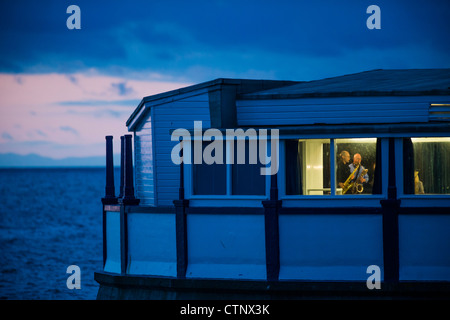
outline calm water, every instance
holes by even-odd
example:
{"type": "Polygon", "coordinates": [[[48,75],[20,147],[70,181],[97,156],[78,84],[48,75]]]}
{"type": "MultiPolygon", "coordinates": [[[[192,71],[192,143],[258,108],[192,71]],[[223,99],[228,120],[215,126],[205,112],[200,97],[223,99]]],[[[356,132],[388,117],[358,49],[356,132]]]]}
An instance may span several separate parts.
{"type": "Polygon", "coordinates": [[[101,198],[104,194],[105,168],[74,169],[0,169],[0,299],[95,299],[98,289],[98,284],[94,279],[94,272],[102,269],[102,214],[101,198]],[[67,289],[66,282],[69,276],[66,272],[68,265],[79,265],[81,272],[81,289],[67,289]]]}

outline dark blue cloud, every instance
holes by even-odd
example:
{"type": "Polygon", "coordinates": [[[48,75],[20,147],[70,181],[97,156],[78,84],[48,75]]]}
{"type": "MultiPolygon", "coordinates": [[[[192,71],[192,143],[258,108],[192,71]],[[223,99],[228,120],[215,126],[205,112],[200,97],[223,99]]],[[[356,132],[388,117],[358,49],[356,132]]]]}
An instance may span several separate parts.
{"type": "Polygon", "coordinates": [[[419,67],[434,66],[449,67],[450,59],[449,23],[450,2],[445,0],[395,1],[380,0],[342,1],[267,1],[261,0],[235,1],[157,1],[97,1],[77,0],[72,2],[62,1],[3,1],[0,5],[0,72],[74,72],[90,68],[96,68],[105,72],[122,73],[149,71],[161,73],[167,76],[197,78],[225,75],[271,74],[275,77],[302,79],[305,69],[304,65],[315,61],[314,69],[329,67],[344,74],[350,70],[336,66],[336,61],[355,52],[355,65],[364,70],[376,67],[419,67]],[[381,30],[367,30],[366,25],[366,7],[376,3],[381,9],[381,30]],[[68,30],[66,26],[66,7],[76,3],[81,9],[81,30],[68,30]],[[406,62],[402,57],[407,49],[421,51],[414,60],[410,59],[406,62]],[[387,52],[381,62],[379,52],[387,52]]]}
{"type": "Polygon", "coordinates": [[[121,82],[117,83],[112,83],[111,85],[114,90],[115,91],[121,96],[127,95],[133,93],[134,90],[130,87],[127,87],[126,82],[121,82]]]}

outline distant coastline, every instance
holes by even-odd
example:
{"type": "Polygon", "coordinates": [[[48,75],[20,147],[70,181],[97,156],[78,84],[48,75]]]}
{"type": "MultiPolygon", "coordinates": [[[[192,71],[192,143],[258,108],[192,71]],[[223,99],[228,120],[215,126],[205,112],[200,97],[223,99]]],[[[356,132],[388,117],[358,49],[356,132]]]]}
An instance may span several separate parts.
{"type": "MultiPolygon", "coordinates": [[[[60,159],[55,159],[34,154],[22,155],[11,153],[6,153],[4,154],[0,154],[0,168],[46,168],[81,167],[83,168],[106,167],[105,156],[79,157],[71,157],[60,159]]],[[[116,154],[114,157],[114,163],[115,167],[120,166],[120,155],[116,154]]]]}

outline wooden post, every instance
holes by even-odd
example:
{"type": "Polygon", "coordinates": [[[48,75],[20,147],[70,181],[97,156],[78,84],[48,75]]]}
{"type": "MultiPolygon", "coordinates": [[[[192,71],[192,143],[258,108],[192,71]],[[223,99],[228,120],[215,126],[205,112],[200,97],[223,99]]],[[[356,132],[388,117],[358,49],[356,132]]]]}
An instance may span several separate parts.
{"type": "Polygon", "coordinates": [[[120,258],[121,274],[127,274],[128,264],[128,225],[128,216],[126,212],[125,206],[123,203],[120,207],[120,258]]]}
{"type": "Polygon", "coordinates": [[[271,176],[270,200],[261,202],[264,206],[265,224],[265,232],[266,254],[266,272],[268,281],[277,281],[278,279],[280,266],[279,249],[279,223],[278,212],[281,205],[281,200],[278,200],[277,173],[271,176]]]}
{"type": "Polygon", "coordinates": [[[127,206],[134,205],[138,205],[140,201],[139,199],[135,198],[134,191],[132,145],[132,135],[126,135],[121,138],[121,184],[123,184],[122,193],[122,198],[119,199],[120,207],[120,244],[121,266],[121,273],[126,275],[128,267],[128,226],[128,221],[127,206]]]}
{"type": "MultiPolygon", "coordinates": [[[[179,199],[173,201],[176,211],[176,241],[177,263],[177,278],[185,278],[186,274],[187,266],[188,262],[187,253],[187,224],[186,209],[189,205],[189,200],[184,199],[184,166],[183,155],[181,152],[180,174],[179,195],[179,199]]],[[[183,152],[183,149],[180,150],[183,152]]]]}
{"type": "Polygon", "coordinates": [[[384,281],[388,283],[398,283],[399,279],[399,230],[398,217],[400,205],[400,200],[397,199],[396,177],[395,166],[395,138],[389,138],[389,159],[388,168],[389,172],[388,187],[388,199],[380,201],[382,208],[383,241],[384,281]]]}

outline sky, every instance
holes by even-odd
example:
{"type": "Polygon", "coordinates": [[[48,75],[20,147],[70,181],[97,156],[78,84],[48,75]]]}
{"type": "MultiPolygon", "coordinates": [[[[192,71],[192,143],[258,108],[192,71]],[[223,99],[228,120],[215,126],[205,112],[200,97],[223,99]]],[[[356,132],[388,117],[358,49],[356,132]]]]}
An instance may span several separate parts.
{"type": "Polygon", "coordinates": [[[53,158],[100,156],[104,155],[106,135],[114,135],[115,152],[119,152],[120,135],[128,133],[125,122],[143,97],[218,78],[234,78],[288,80],[313,80],[376,69],[435,68],[450,68],[450,0],[407,1],[349,0],[333,1],[235,0],[181,1],[168,0],[88,1],[83,0],[27,1],[0,1],[0,153],[35,154],[53,158]],[[367,29],[366,22],[371,15],[365,11],[371,4],[380,7],[380,29],[367,29]],[[66,9],[72,4],[80,8],[80,29],[69,29],[66,22],[73,14],[66,9]]]}

